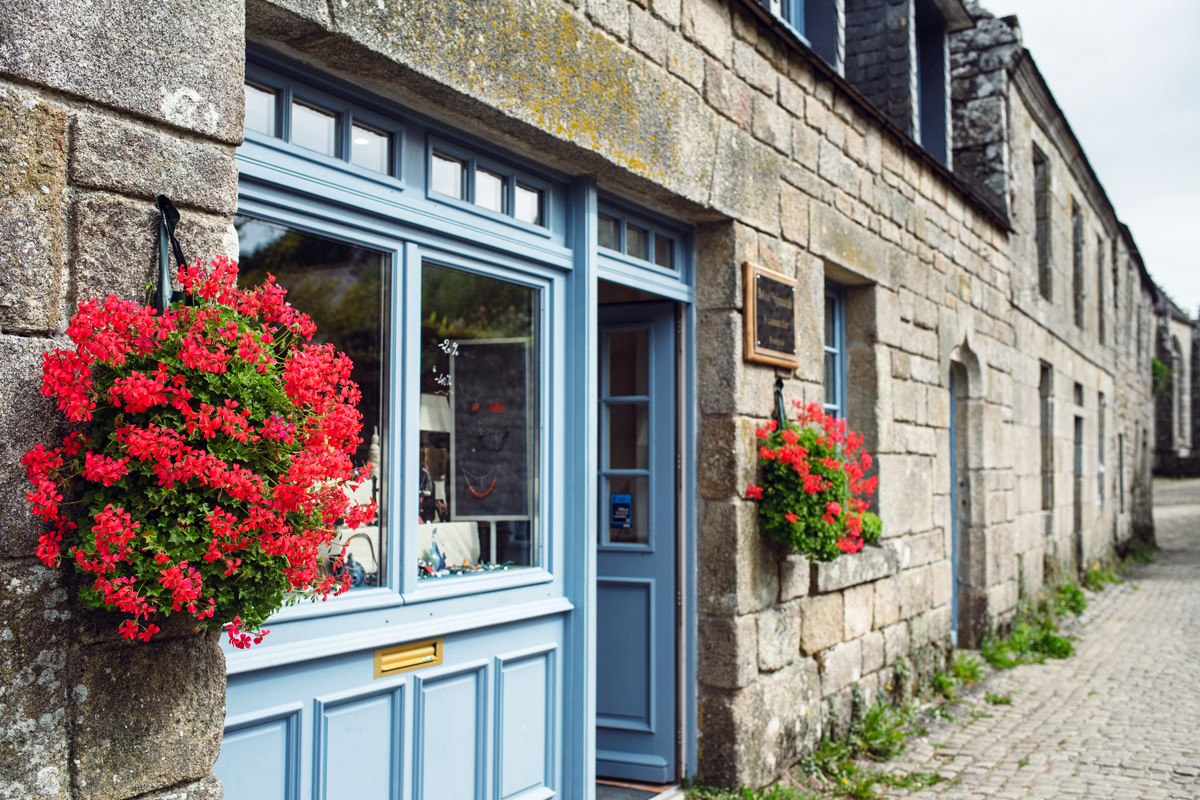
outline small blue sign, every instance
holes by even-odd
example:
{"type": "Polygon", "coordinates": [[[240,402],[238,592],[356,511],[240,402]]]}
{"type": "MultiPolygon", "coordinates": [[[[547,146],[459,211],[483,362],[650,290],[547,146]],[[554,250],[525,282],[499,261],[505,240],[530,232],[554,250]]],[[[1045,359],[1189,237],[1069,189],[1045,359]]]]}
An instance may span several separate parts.
{"type": "Polygon", "coordinates": [[[632,525],[632,498],[631,494],[610,494],[610,526],[618,528],[630,528],[632,525]]]}

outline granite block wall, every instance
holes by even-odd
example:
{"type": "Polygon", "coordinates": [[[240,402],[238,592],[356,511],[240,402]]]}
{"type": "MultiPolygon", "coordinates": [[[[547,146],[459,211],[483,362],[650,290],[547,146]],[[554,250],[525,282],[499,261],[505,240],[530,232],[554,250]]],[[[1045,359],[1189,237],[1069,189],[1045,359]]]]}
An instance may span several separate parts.
{"type": "Polygon", "coordinates": [[[243,43],[241,7],[221,1],[190,4],[187,14],[114,2],[87,4],[49,0],[17,0],[0,8],[0,188],[0,688],[0,798],[28,800],[152,797],[216,800],[223,793],[211,773],[219,746],[224,706],[224,659],[215,639],[169,628],[148,645],[120,641],[113,624],[81,608],[75,600],[73,578],[42,566],[32,555],[39,530],[24,502],[25,474],[18,460],[32,445],[63,435],[51,402],[40,394],[41,352],[64,344],[63,332],[78,298],[113,292],[127,298],[144,298],[157,263],[156,193],[169,194],[185,214],[180,234],[189,256],[228,251],[230,217],[236,206],[235,145],[241,140],[243,43]]]}

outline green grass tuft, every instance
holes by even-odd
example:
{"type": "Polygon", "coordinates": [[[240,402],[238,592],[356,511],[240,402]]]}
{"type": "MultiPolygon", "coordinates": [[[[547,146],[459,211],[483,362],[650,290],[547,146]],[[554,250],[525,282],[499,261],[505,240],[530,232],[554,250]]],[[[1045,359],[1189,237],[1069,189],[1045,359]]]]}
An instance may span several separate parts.
{"type": "Polygon", "coordinates": [[[952,675],[963,685],[968,685],[979,680],[981,676],[981,662],[977,658],[956,652],[952,667],[952,675]]]}
{"type": "Polygon", "coordinates": [[[933,676],[931,685],[935,693],[939,694],[948,700],[953,701],[957,699],[957,688],[961,683],[954,674],[938,672],[933,676]]]}

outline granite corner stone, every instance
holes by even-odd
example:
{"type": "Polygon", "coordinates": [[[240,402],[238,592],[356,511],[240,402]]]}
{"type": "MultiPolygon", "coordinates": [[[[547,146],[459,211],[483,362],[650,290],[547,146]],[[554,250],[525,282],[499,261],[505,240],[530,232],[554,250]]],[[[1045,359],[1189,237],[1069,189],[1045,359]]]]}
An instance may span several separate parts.
{"type": "Polygon", "coordinates": [[[80,648],[78,678],[81,689],[74,692],[73,790],[76,800],[118,800],[162,789],[187,781],[202,781],[210,775],[220,749],[225,703],[225,658],[215,638],[198,636],[148,643],[123,643],[80,648]]]}

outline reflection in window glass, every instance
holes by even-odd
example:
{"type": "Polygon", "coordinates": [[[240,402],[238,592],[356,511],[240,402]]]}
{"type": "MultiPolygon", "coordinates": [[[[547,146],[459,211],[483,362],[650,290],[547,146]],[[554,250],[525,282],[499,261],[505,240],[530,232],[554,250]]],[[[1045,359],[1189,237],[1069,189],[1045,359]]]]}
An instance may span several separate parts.
{"type": "Polygon", "coordinates": [[[535,289],[459,270],[427,264],[422,267],[420,390],[420,482],[418,488],[421,521],[418,527],[418,574],[422,579],[476,574],[537,563],[535,468],[538,448],[537,297],[535,289]]]}
{"type": "Polygon", "coordinates": [[[649,235],[646,230],[637,226],[626,223],[626,254],[630,256],[644,260],[649,260],[649,235]]]}
{"type": "Polygon", "coordinates": [[[246,83],[244,87],[245,93],[245,116],[244,127],[246,131],[252,131],[272,136],[276,136],[276,102],[277,96],[274,90],[246,83]]]}
{"type": "Polygon", "coordinates": [[[654,236],[654,263],[658,266],[669,269],[674,269],[673,248],[673,241],[669,238],[661,234],[656,233],[654,236]]]}
{"type": "Polygon", "coordinates": [[[598,247],[614,250],[619,250],[619,221],[612,217],[602,214],[598,215],[598,247]]]}
{"type": "Polygon", "coordinates": [[[518,184],[515,190],[515,218],[519,221],[535,225],[544,225],[542,214],[542,191],[518,184]]]}
{"type": "MultiPolygon", "coordinates": [[[[239,264],[241,285],[259,285],[271,274],[280,286],[288,290],[287,301],[312,316],[317,328],[313,343],[331,343],[349,356],[353,363],[351,378],[361,389],[362,442],[352,457],[355,466],[371,465],[370,477],[358,490],[354,499],[365,503],[375,498],[382,509],[385,465],[382,460],[383,404],[383,372],[386,347],[384,302],[387,257],[380,253],[278,225],[240,216],[234,218],[240,245],[239,264]]],[[[374,525],[344,531],[339,543],[347,546],[346,566],[355,587],[383,585],[387,543],[378,519],[374,525]]]]}
{"type": "Polygon", "coordinates": [[[647,396],[649,392],[649,368],[648,364],[649,344],[649,335],[646,328],[627,331],[613,331],[608,333],[609,363],[609,382],[606,393],[609,397],[647,396]]]}
{"type": "Polygon", "coordinates": [[[337,156],[337,119],[333,113],[295,100],[292,105],[291,132],[291,143],[331,156],[337,156]]]}
{"type": "Polygon", "coordinates": [[[609,415],[608,426],[608,469],[648,469],[649,445],[648,439],[649,423],[648,403],[631,403],[629,404],[611,404],[606,407],[609,415]]]}
{"type": "Polygon", "coordinates": [[[353,124],[351,132],[351,163],[360,167],[384,174],[390,174],[390,138],[388,134],[357,124],[353,124]]]}
{"type": "Polygon", "coordinates": [[[505,210],[504,198],[506,181],[504,177],[484,169],[477,168],[475,172],[475,192],[474,203],[479,206],[503,214],[505,210]]]}
{"type": "Polygon", "coordinates": [[[431,161],[431,187],[432,191],[458,199],[462,199],[464,195],[463,186],[464,180],[464,166],[462,161],[434,152],[431,161]]]}

